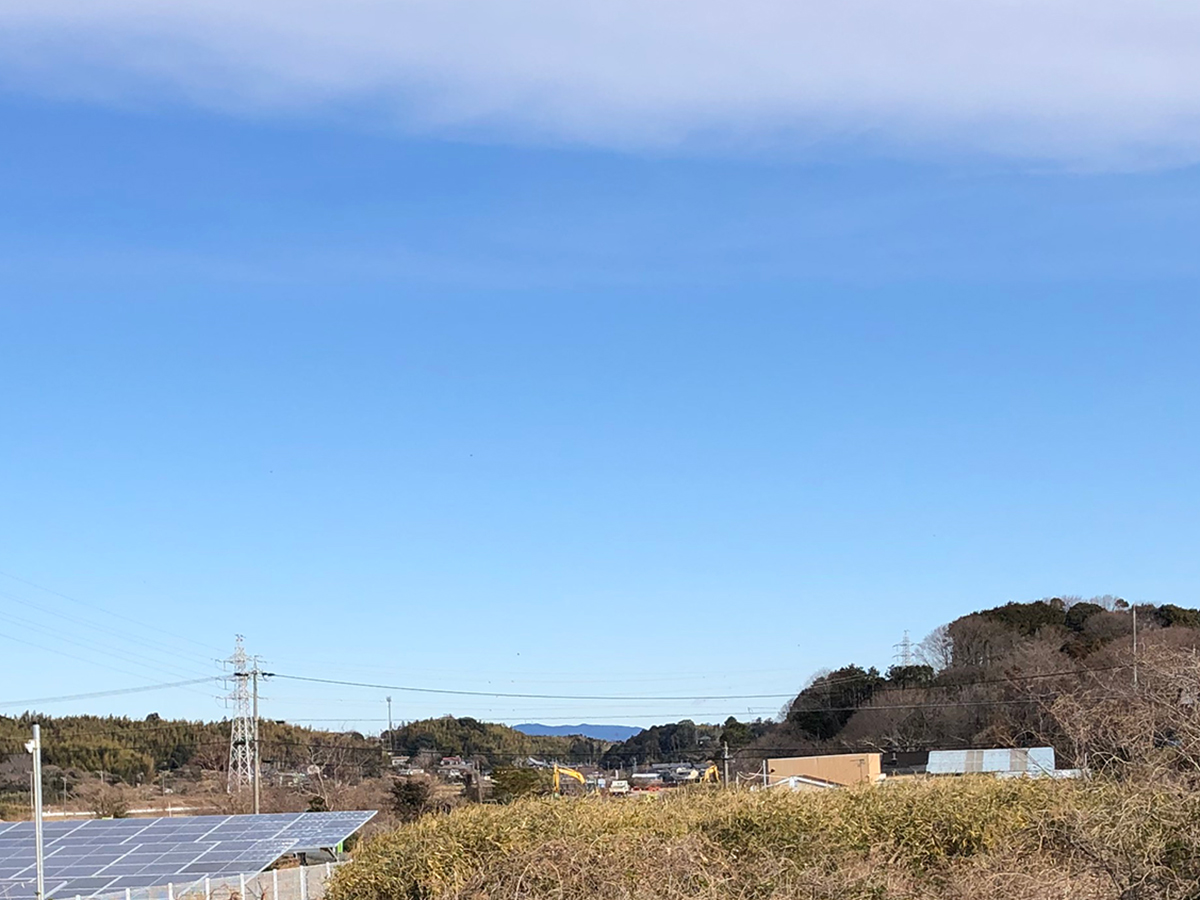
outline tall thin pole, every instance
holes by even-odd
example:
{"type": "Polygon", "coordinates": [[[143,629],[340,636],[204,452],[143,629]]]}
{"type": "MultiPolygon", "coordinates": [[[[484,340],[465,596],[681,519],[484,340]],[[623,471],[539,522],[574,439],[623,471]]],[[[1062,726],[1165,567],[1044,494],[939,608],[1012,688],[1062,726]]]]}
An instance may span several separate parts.
{"type": "Polygon", "coordinates": [[[27,746],[33,756],[33,786],[35,829],[36,884],[36,900],[44,900],[45,893],[44,880],[43,806],[40,725],[32,724],[32,740],[27,746]]]}
{"type": "Polygon", "coordinates": [[[258,689],[259,671],[258,664],[256,659],[252,673],[252,698],[254,766],[253,780],[254,784],[254,811],[256,815],[260,813],[261,757],[259,734],[258,689]]]}
{"type": "Polygon", "coordinates": [[[389,752],[394,753],[395,746],[393,729],[392,708],[392,699],[391,695],[386,697],[388,713],[389,752]]]}
{"type": "Polygon", "coordinates": [[[723,742],[723,766],[724,784],[727,788],[729,784],[729,754],[727,742],[723,742]]]}
{"type": "Polygon", "coordinates": [[[1137,634],[1137,621],[1136,606],[1132,606],[1132,613],[1133,635],[1133,683],[1136,688],[1139,682],[1138,675],[1138,657],[1137,634]]]}

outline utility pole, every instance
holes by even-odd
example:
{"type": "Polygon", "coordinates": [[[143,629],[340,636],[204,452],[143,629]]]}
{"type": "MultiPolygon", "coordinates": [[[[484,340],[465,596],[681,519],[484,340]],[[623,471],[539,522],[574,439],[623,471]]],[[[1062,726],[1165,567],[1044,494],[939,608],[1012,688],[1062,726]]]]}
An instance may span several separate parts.
{"type": "Polygon", "coordinates": [[[44,876],[43,808],[40,724],[32,724],[32,739],[25,744],[26,748],[33,756],[33,799],[35,826],[36,887],[36,900],[44,900],[45,895],[44,876]]]}
{"type": "Polygon", "coordinates": [[[254,814],[260,814],[261,754],[259,732],[260,724],[258,708],[258,686],[260,674],[256,659],[252,672],[253,712],[254,769],[253,777],[254,789],[254,814]]]}
{"type": "Polygon", "coordinates": [[[728,788],[729,782],[729,752],[727,742],[723,741],[723,757],[722,755],[723,767],[724,785],[728,788]]]}
{"type": "Polygon", "coordinates": [[[1137,617],[1136,606],[1131,606],[1132,613],[1133,633],[1133,683],[1136,689],[1139,683],[1138,672],[1138,657],[1137,634],[1137,617]]]}
{"type": "Polygon", "coordinates": [[[389,753],[394,754],[395,745],[394,740],[392,712],[392,697],[387,695],[386,699],[388,712],[388,729],[389,739],[388,743],[389,749],[389,753]]]}

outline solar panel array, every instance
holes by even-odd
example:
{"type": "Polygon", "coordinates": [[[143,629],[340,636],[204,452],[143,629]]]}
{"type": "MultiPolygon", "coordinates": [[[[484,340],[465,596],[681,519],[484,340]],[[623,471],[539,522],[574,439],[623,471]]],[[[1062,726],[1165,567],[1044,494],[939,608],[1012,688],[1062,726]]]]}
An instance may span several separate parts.
{"type": "MultiPolygon", "coordinates": [[[[43,829],[46,897],[72,897],[175,883],[189,883],[208,877],[259,873],[285,853],[336,847],[376,814],[372,811],[99,820],[45,823],[43,829]]],[[[11,898],[29,897],[35,893],[34,823],[0,823],[0,896],[11,898]]]]}

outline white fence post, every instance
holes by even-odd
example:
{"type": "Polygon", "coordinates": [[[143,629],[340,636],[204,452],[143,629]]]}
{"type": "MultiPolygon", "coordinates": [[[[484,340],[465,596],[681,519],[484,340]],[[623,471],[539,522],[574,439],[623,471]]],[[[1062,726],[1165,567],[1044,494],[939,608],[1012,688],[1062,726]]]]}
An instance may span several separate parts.
{"type": "Polygon", "coordinates": [[[173,883],[168,882],[167,887],[167,892],[168,900],[175,900],[174,895],[174,890],[173,883]]]}
{"type": "Polygon", "coordinates": [[[302,865],[299,869],[300,881],[300,900],[308,900],[308,889],[306,875],[307,866],[302,865]]]}
{"type": "Polygon", "coordinates": [[[132,894],[131,889],[127,887],[125,890],[125,896],[126,900],[132,900],[132,894]]]}

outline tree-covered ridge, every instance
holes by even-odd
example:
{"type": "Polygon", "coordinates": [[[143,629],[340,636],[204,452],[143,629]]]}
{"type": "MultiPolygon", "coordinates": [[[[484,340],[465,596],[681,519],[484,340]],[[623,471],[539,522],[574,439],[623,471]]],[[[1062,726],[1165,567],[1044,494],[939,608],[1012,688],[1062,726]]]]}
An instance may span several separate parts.
{"type": "MultiPolygon", "coordinates": [[[[194,769],[219,770],[225,768],[229,747],[230,723],[165,720],[154,714],[140,720],[123,717],[76,716],[56,717],[29,712],[17,717],[0,717],[0,759],[23,755],[33,722],[41,724],[44,761],[48,767],[92,775],[103,771],[109,779],[131,784],[152,780],[158,772],[194,769]]],[[[263,719],[260,728],[264,763],[278,770],[291,770],[315,763],[325,765],[351,760],[356,765],[379,770],[379,744],[355,733],[331,733],[263,719]]]]}
{"type": "Polygon", "coordinates": [[[527,757],[543,757],[578,763],[598,761],[608,746],[607,742],[575,736],[530,736],[505,725],[482,722],[470,717],[444,717],[415,721],[382,735],[383,745],[399,754],[414,756],[457,756],[466,759],[481,759],[489,766],[507,765],[527,757]]]}
{"type": "MultiPolygon", "coordinates": [[[[1200,648],[1200,610],[1171,604],[1134,606],[1114,597],[1060,598],[1008,604],[967,614],[935,630],[916,649],[914,659],[885,671],[853,664],[820,674],[791,701],[777,721],[740,722],[731,717],[721,726],[684,721],[654,726],[617,745],[579,737],[529,736],[507,726],[451,716],[412,722],[374,739],[354,732],[333,733],[262,720],[263,763],[275,772],[306,771],[314,766],[334,777],[369,777],[384,770],[387,749],[432,763],[444,756],[461,756],[493,769],[536,757],[570,763],[600,762],[609,767],[670,761],[720,759],[723,744],[755,765],[764,755],[833,752],[849,749],[922,749],[1054,742],[1059,739],[1044,714],[1046,699],[1102,672],[1126,677],[1132,664],[1132,632],[1135,612],[1141,647],[1200,648]]],[[[0,793],[27,789],[25,744],[33,722],[42,723],[46,766],[69,783],[92,779],[102,770],[108,779],[134,784],[154,779],[161,772],[222,771],[227,761],[230,723],[92,716],[53,717],[27,713],[19,717],[0,717],[0,793]]]]}
{"type": "MultiPolygon", "coordinates": [[[[1076,598],[1055,598],[1000,606],[971,613],[935,630],[917,648],[911,664],[892,667],[885,673],[851,664],[819,675],[788,706],[781,722],[752,745],[750,755],[832,752],[849,749],[908,750],[1059,742],[1062,738],[1044,712],[1048,699],[1098,673],[1121,678],[1132,677],[1134,607],[1119,598],[1101,597],[1087,601],[1076,598]]],[[[1200,610],[1170,604],[1135,606],[1140,646],[1193,647],[1200,645],[1200,610]]]]}
{"type": "Polygon", "coordinates": [[[679,722],[653,726],[619,744],[613,745],[604,755],[602,764],[609,768],[624,767],[634,764],[644,765],[670,761],[687,761],[698,762],[719,754],[721,726],[697,724],[688,718],[679,722]]]}

